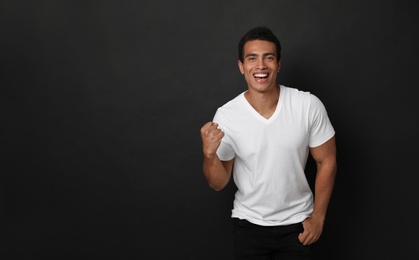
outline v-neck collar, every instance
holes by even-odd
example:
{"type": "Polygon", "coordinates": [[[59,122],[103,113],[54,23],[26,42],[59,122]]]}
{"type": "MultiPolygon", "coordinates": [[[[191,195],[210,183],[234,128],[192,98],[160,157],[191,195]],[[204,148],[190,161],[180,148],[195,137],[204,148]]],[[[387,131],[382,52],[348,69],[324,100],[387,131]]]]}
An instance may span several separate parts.
{"type": "Polygon", "coordinates": [[[259,114],[252,106],[247,100],[245,96],[246,91],[241,94],[241,98],[245,106],[255,118],[262,122],[262,123],[269,124],[275,120],[277,118],[280,111],[282,107],[283,100],[284,99],[280,97],[284,95],[284,89],[282,85],[279,85],[280,88],[278,101],[274,113],[268,118],[266,118],[259,114]]]}

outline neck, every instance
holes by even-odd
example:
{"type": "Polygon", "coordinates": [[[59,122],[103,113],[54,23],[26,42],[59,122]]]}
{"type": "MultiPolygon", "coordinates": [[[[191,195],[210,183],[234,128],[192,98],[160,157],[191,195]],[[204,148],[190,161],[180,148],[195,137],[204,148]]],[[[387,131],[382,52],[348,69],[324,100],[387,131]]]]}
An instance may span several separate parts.
{"type": "Polygon", "coordinates": [[[253,91],[250,89],[246,92],[245,93],[245,97],[251,106],[260,114],[266,118],[268,118],[275,112],[279,98],[280,87],[276,86],[269,91],[267,92],[261,92],[253,91]]]}

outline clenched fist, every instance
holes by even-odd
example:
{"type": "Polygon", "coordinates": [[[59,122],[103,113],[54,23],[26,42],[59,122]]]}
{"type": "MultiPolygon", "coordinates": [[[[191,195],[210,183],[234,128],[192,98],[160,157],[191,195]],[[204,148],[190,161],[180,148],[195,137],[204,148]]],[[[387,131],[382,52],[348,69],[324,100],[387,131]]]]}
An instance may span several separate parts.
{"type": "Polygon", "coordinates": [[[218,148],[221,142],[221,140],[224,136],[224,132],[220,129],[218,128],[218,124],[213,122],[207,122],[201,129],[201,135],[203,146],[203,150],[204,156],[208,157],[212,157],[215,155],[218,148]]]}

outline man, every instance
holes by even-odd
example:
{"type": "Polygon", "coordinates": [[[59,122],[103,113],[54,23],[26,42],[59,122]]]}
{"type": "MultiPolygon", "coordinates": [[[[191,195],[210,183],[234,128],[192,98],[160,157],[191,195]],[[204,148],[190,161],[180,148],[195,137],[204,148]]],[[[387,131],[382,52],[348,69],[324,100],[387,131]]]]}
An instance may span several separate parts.
{"type": "Polygon", "coordinates": [[[336,171],[336,156],[335,133],[322,102],[312,94],[277,84],[277,75],[281,66],[280,52],[281,48],[280,43],[271,30],[265,27],[257,27],[245,34],[239,43],[239,57],[238,66],[248,85],[248,89],[218,109],[212,122],[206,123],[201,129],[204,159],[203,170],[210,187],[218,191],[224,188],[229,181],[232,173],[237,188],[232,215],[234,226],[236,259],[310,259],[311,245],[317,241],[322,233],[327,209],[333,188],[336,171]],[[314,196],[307,181],[304,171],[309,152],[316,162],[317,168],[314,196]]]}

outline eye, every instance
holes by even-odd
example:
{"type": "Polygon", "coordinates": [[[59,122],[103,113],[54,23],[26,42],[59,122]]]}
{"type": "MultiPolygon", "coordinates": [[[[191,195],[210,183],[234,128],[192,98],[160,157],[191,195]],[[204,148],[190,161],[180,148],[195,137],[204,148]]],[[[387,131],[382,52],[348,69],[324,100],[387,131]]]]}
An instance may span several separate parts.
{"type": "Polygon", "coordinates": [[[274,61],[275,60],[275,56],[271,55],[267,56],[266,59],[270,61],[274,61]]]}

